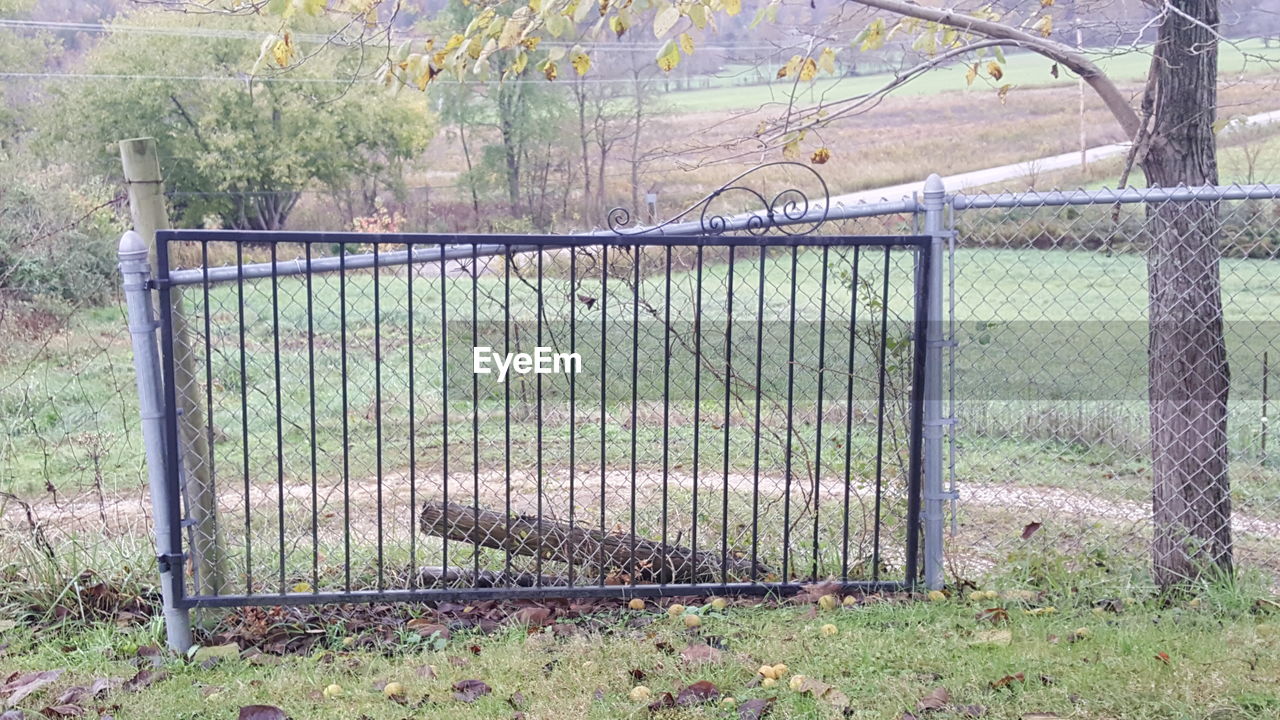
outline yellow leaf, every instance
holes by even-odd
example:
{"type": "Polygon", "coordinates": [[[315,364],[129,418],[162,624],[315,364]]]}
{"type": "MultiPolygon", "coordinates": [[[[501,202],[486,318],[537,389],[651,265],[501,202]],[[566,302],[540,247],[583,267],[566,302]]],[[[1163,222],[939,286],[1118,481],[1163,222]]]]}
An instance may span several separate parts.
{"type": "Polygon", "coordinates": [[[834,75],[836,72],[835,58],[836,52],[833,48],[825,48],[820,54],[817,61],[818,67],[826,73],[834,75]]]}
{"type": "Polygon", "coordinates": [[[978,76],[979,70],[979,65],[975,63],[969,67],[966,76],[966,81],[967,85],[971,86],[978,76]]]}
{"type": "Polygon", "coordinates": [[[664,45],[657,55],[657,64],[664,72],[668,72],[675,68],[679,64],[681,56],[677,45],[673,40],[668,40],[664,45]]]}
{"type": "Polygon", "coordinates": [[[708,16],[706,6],[699,3],[695,3],[688,8],[688,15],[695,26],[700,30],[705,29],[708,22],[708,16]]]}
{"type": "Polygon", "coordinates": [[[1041,7],[1050,7],[1054,5],[1054,0],[1041,0],[1041,7]]]}
{"type": "Polygon", "coordinates": [[[579,76],[585,75],[590,68],[591,62],[589,56],[584,52],[579,50],[571,54],[570,62],[579,76]]]}
{"type": "Polygon", "coordinates": [[[823,147],[816,150],[811,156],[810,160],[812,164],[824,164],[830,160],[831,154],[827,148],[823,147]]]}
{"type": "Polygon", "coordinates": [[[298,582],[292,586],[291,591],[297,593],[308,593],[312,591],[312,587],[309,583],[305,582],[298,582]]]}
{"type": "Polygon", "coordinates": [[[609,19],[609,23],[610,29],[614,32],[617,37],[621,37],[625,33],[628,28],[626,22],[621,15],[616,15],[609,19]]]}
{"type": "Polygon", "coordinates": [[[295,55],[296,51],[292,41],[292,36],[291,32],[286,30],[281,38],[276,41],[272,48],[272,56],[278,66],[283,67],[287,66],[291,61],[295,55]]]}
{"type": "Polygon", "coordinates": [[[782,79],[798,72],[805,58],[799,55],[794,55],[785,66],[779,69],[776,75],[776,79],[782,79]]]}
{"type": "Polygon", "coordinates": [[[877,18],[867,27],[859,37],[860,45],[862,51],[869,51],[878,49],[883,46],[885,39],[885,30],[886,28],[884,19],[877,18]]]}
{"type": "Polygon", "coordinates": [[[1000,100],[1002,104],[1006,103],[1008,95],[1013,85],[1007,84],[1001,86],[998,90],[998,95],[1000,100]]]}
{"type": "Polygon", "coordinates": [[[723,6],[726,13],[730,16],[735,16],[741,12],[742,5],[741,0],[723,0],[723,6]]]}
{"type": "Polygon", "coordinates": [[[680,48],[685,55],[692,55],[695,48],[694,41],[688,33],[681,33],[678,37],[678,41],[680,48]]]}
{"type": "Polygon", "coordinates": [[[679,20],[681,16],[680,10],[674,5],[668,5],[655,15],[654,23],[653,27],[656,38],[663,38],[671,31],[679,20]]]}
{"type": "Polygon", "coordinates": [[[521,46],[530,51],[536,50],[540,42],[541,38],[538,36],[530,36],[521,41],[521,46]]]}
{"type": "Polygon", "coordinates": [[[543,71],[544,75],[548,81],[554,81],[558,75],[558,68],[555,62],[551,61],[547,61],[543,67],[543,71]]]}
{"type": "Polygon", "coordinates": [[[527,66],[528,60],[527,52],[521,51],[517,53],[509,71],[513,75],[518,75],[522,73],[527,66]]]}
{"type": "Polygon", "coordinates": [[[996,81],[1002,80],[1003,75],[1003,70],[1000,64],[994,61],[992,61],[987,64],[986,69],[991,78],[996,81]]]}
{"type": "Polygon", "coordinates": [[[498,47],[503,50],[510,49],[516,46],[520,40],[521,34],[526,24],[524,19],[514,16],[505,20],[498,41],[498,47]]]}
{"type": "Polygon", "coordinates": [[[532,11],[536,13],[541,12],[542,6],[541,0],[529,0],[528,6],[532,11]]]}
{"type": "Polygon", "coordinates": [[[804,82],[810,82],[815,79],[818,71],[817,65],[813,58],[809,57],[803,60],[800,67],[800,80],[804,82]]]}
{"type": "Polygon", "coordinates": [[[1047,38],[1052,34],[1053,28],[1053,21],[1051,16],[1046,14],[1039,19],[1033,26],[1033,29],[1039,32],[1042,36],[1047,38]]]}
{"type": "Polygon", "coordinates": [[[606,15],[610,4],[610,0],[599,0],[599,12],[602,17],[606,15]]]}

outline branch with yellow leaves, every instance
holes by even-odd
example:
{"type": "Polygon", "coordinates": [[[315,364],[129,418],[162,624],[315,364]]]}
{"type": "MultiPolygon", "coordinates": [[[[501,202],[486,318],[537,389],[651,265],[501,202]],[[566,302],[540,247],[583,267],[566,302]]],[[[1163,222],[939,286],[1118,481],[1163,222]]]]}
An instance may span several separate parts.
{"type": "Polygon", "coordinates": [[[1130,139],[1135,139],[1140,132],[1141,122],[1130,101],[1108,76],[1086,56],[1071,46],[995,21],[979,18],[952,10],[926,7],[904,0],[849,0],[864,6],[943,25],[994,40],[1001,40],[1036,53],[1062,65],[1082,78],[1099,96],[1130,139]]]}

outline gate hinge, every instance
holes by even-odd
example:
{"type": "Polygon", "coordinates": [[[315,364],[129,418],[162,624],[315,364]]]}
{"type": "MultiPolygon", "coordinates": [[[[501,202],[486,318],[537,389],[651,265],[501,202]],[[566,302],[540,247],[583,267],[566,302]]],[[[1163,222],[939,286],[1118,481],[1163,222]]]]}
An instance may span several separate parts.
{"type": "Polygon", "coordinates": [[[185,554],[178,553],[176,554],[163,554],[157,556],[158,567],[161,574],[172,572],[180,572],[185,562],[185,554]]]}
{"type": "Polygon", "coordinates": [[[924,493],[924,500],[959,500],[959,492],[955,490],[950,491],[944,491],[936,493],[924,493]]]}
{"type": "Polygon", "coordinates": [[[930,420],[924,420],[923,425],[931,427],[954,427],[958,420],[954,417],[948,417],[946,418],[942,418],[930,420]]]}

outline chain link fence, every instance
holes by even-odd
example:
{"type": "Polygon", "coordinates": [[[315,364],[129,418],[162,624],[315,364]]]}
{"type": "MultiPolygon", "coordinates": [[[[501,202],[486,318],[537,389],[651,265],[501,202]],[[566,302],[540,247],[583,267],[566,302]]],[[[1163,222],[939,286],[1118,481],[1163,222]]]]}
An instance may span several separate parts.
{"type": "MultiPolygon", "coordinates": [[[[1280,188],[1254,186],[1173,191],[1100,191],[958,196],[951,198],[954,235],[948,279],[949,328],[955,343],[948,353],[949,399],[954,419],[947,464],[960,498],[946,552],[951,569],[960,578],[1028,572],[1052,562],[1082,563],[1148,582],[1153,519],[1152,449],[1148,397],[1149,292],[1157,214],[1176,232],[1194,226],[1180,220],[1215,213],[1229,382],[1226,426],[1236,566],[1244,572],[1280,580],[1280,459],[1267,415],[1276,386],[1274,375],[1280,350],[1280,188]]],[[[1195,443],[1200,429],[1193,423],[1182,428],[1176,442],[1195,443]]],[[[1214,512],[1197,498],[1192,497],[1186,512],[1214,512]]],[[[1207,279],[1212,270],[1205,266],[1196,279],[1207,279]]],[[[1193,262],[1176,256],[1163,262],[1193,262]]]]}
{"type": "MultiPolygon", "coordinates": [[[[945,271],[947,333],[955,343],[943,351],[948,425],[944,456],[947,477],[959,496],[952,504],[946,562],[952,578],[975,580],[1032,573],[1050,562],[1103,568],[1149,583],[1152,479],[1147,386],[1148,256],[1156,207],[1216,207],[1230,392],[1227,425],[1236,566],[1273,584],[1280,575],[1280,450],[1274,420],[1280,360],[1280,187],[1249,186],[1176,192],[1107,190],[949,197],[949,218],[955,230],[945,271]]],[[[24,344],[7,347],[0,369],[6,443],[0,452],[4,550],[19,566],[45,565],[63,573],[84,568],[151,579],[150,514],[128,340],[120,303],[80,311],[56,332],[33,324],[24,344]]],[[[825,233],[911,234],[923,227],[919,203],[909,200],[834,210],[825,233]]],[[[214,462],[228,463],[234,425],[223,418],[212,421],[214,462]]],[[[338,292],[329,276],[315,281],[326,299],[338,292]]],[[[309,583],[310,558],[299,557],[296,576],[309,583]]],[[[309,502],[310,484],[285,490],[309,502]]],[[[377,441],[363,432],[354,439],[358,450],[377,441]]],[[[247,248],[249,261],[267,260],[261,248],[247,248]]],[[[20,568],[5,577],[32,579],[34,571],[20,568]]],[[[214,338],[228,331],[215,312],[214,338]]],[[[458,268],[456,282],[469,286],[467,271],[458,268]]],[[[397,404],[387,410],[406,415],[410,406],[397,404]]],[[[357,473],[369,470],[356,455],[357,473]]],[[[298,309],[286,298],[286,316],[298,309]]],[[[470,435],[469,421],[455,432],[470,435]]],[[[537,439],[516,434],[520,444],[537,439]]],[[[199,254],[181,259],[192,266],[199,254]]]]}

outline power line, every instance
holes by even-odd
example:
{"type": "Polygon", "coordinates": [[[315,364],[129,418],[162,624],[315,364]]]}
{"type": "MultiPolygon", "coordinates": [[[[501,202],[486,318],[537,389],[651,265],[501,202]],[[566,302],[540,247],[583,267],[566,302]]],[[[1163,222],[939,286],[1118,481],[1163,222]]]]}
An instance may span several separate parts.
{"type": "MultiPolygon", "coordinates": [[[[179,81],[186,82],[285,83],[325,85],[349,85],[360,80],[347,79],[251,76],[247,73],[235,76],[165,75],[155,75],[96,73],[7,72],[0,72],[0,80],[46,79],[69,80],[127,80],[161,82],[179,81]]],[[[565,86],[575,83],[598,85],[633,85],[636,81],[625,78],[577,78],[570,81],[550,81],[543,79],[510,79],[501,81],[510,84],[539,84],[551,86],[565,86]]],[[[481,85],[485,82],[478,80],[470,82],[437,77],[432,84],[481,85]]],[[[678,79],[720,79],[715,75],[689,75],[678,79]]],[[[643,83],[663,83],[663,78],[647,78],[639,81],[643,83]]]]}
{"type": "MultiPolygon", "coordinates": [[[[151,27],[111,24],[5,19],[0,19],[0,26],[20,30],[47,30],[107,34],[119,32],[165,36],[190,37],[260,41],[265,35],[259,32],[195,27],[151,27]]],[[[566,42],[560,41],[544,41],[541,46],[571,48],[578,45],[596,50],[623,52],[635,50],[646,50],[655,51],[663,47],[665,43],[644,43],[624,44],[619,42],[599,41],[566,42]]],[[[703,50],[722,51],[782,52],[783,48],[771,45],[740,46],[728,44],[705,44],[698,47],[703,50]]],[[[324,44],[333,42],[334,36],[311,33],[297,33],[293,35],[296,40],[324,44]]],[[[406,38],[396,41],[413,40],[425,40],[425,38],[406,38]]]]}

